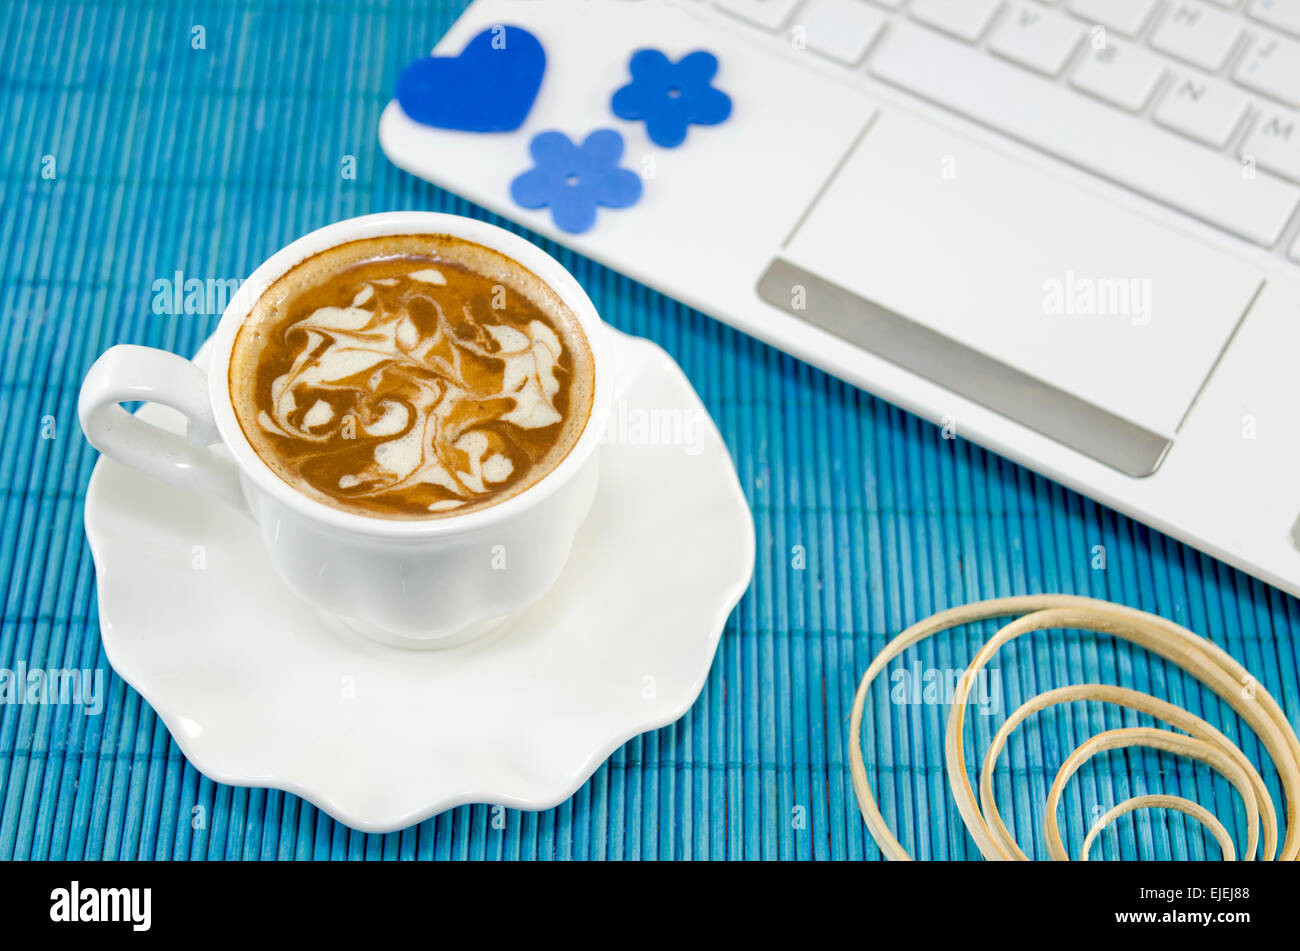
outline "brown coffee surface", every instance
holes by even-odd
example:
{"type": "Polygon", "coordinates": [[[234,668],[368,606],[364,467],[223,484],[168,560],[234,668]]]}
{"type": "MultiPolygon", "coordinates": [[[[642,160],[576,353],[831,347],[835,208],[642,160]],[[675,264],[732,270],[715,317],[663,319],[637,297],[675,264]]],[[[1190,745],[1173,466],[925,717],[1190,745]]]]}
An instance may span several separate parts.
{"type": "Polygon", "coordinates": [[[257,300],[237,334],[229,370],[230,395],[241,429],[257,453],[283,480],[309,496],[350,512],[399,519],[447,517],[492,505],[529,488],[562,461],[583,431],[591,408],[594,375],[590,348],[576,317],[551,288],[517,262],[494,250],[447,235],[383,236],[340,245],[305,259],[276,280],[257,300]]]}

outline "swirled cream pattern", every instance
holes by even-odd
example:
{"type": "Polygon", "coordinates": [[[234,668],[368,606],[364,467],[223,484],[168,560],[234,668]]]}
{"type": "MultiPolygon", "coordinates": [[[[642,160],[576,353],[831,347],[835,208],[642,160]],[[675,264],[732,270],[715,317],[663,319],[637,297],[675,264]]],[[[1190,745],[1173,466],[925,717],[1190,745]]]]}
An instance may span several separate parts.
{"type": "Polygon", "coordinates": [[[264,353],[257,370],[255,427],[261,444],[273,448],[282,476],[306,483],[329,498],[372,513],[406,516],[452,514],[495,497],[554,464],[553,451],[575,427],[562,425],[569,410],[586,412],[570,405],[573,358],[563,334],[523,295],[457,264],[399,257],[350,268],[275,311],[284,318],[262,330],[264,353]]]}

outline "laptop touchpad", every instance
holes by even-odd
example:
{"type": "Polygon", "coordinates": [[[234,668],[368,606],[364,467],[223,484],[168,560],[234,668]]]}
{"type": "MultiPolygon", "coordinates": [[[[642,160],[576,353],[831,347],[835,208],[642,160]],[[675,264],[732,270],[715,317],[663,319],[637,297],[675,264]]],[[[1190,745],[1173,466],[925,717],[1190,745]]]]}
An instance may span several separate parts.
{"type": "Polygon", "coordinates": [[[1134,476],[1153,471],[1263,281],[1253,268],[1072,182],[917,118],[891,110],[882,112],[803,216],[759,285],[763,299],[1134,476]]]}

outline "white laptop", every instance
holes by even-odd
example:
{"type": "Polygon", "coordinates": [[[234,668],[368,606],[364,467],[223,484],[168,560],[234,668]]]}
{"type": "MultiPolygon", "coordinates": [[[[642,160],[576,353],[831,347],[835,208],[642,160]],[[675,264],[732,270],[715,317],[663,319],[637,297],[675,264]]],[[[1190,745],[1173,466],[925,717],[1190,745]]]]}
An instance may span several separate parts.
{"type": "Polygon", "coordinates": [[[379,140],[392,162],[941,425],[932,438],[958,437],[986,446],[1297,595],[1300,589],[1300,0],[476,0],[435,47],[438,55],[456,55],[479,33],[500,24],[524,27],[541,41],[547,64],[536,100],[520,128],[503,134],[450,131],[416,123],[393,101],[382,115],[379,140]],[[595,226],[579,235],[557,230],[548,209],[528,210],[511,201],[510,182],[532,165],[528,144],[539,132],[557,129],[576,141],[600,127],[617,130],[626,144],[623,165],[643,175],[642,198],[629,208],[600,208],[595,226]],[[645,123],[615,117],[609,99],[629,79],[628,60],[641,48],[659,49],[671,60],[705,49],[719,61],[714,85],[732,98],[731,116],[720,124],[691,126],[681,146],[661,149],[647,135],[645,123]]]}

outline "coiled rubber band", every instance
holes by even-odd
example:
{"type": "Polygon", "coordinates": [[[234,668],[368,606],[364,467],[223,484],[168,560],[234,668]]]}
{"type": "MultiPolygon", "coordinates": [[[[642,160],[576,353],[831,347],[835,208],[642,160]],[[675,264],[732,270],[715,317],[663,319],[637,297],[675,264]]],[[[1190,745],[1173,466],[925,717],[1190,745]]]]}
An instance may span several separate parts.
{"type": "Polygon", "coordinates": [[[1253,858],[1262,825],[1265,858],[1274,856],[1278,834],[1276,813],[1261,778],[1240,749],[1208,723],[1163,700],[1125,688],[1099,684],[1076,685],[1041,694],[1018,709],[999,732],[985,760],[981,788],[982,809],[967,776],[964,753],[966,705],[976,677],[1001,646],[1023,634],[1041,630],[1084,630],[1125,639],[1168,659],[1196,677],[1230,705],[1254,730],[1277,767],[1285,800],[1286,832],[1279,859],[1295,860],[1300,851],[1300,740],[1278,704],[1237,661],[1212,642],[1159,616],[1101,600],[1069,595],[1034,595],[989,600],[946,610],[914,624],[894,638],[874,659],[859,684],[850,718],[850,769],[859,808],[871,834],[888,859],[911,859],[885,822],[871,791],[862,754],[861,736],[863,709],[872,683],[895,657],[924,639],[951,628],[991,618],[1014,616],[983,646],[959,681],[947,719],[945,755],[950,788],[962,818],[982,855],[989,859],[1027,859],[1002,821],[992,800],[992,767],[1011,730],[1028,715],[1051,704],[1080,699],[1117,703],[1149,714],[1191,735],[1143,727],[1108,731],[1083,743],[1062,766],[1050,793],[1044,829],[1052,858],[1067,859],[1056,822],[1056,805],[1067,780],[1087,758],[1102,750],[1133,745],[1153,746],[1208,763],[1234,784],[1246,804],[1248,833],[1247,856],[1253,858]]]}
{"type": "Polygon", "coordinates": [[[1209,723],[1171,703],[1128,688],[1099,684],[1078,684],[1049,690],[1026,701],[1002,724],[986,752],[980,774],[980,801],[982,810],[999,840],[1018,859],[1027,859],[1002,819],[995,802],[992,783],[998,757],[1016,726],[1031,714],[1056,704],[1078,700],[1096,700],[1127,707],[1150,715],[1211,744],[1230,757],[1248,775],[1264,826],[1264,859],[1271,859],[1275,856],[1277,823],[1273,802],[1258,772],[1237,746],[1209,723]]]}
{"type": "Polygon", "coordinates": [[[1197,803],[1182,797],[1166,795],[1144,795],[1131,798],[1118,804],[1102,815],[1088,832],[1082,845],[1080,860],[1088,862],[1091,846],[1098,834],[1119,816],[1144,808],[1161,808],[1177,810],[1198,820],[1212,833],[1220,847],[1224,861],[1235,861],[1235,848],[1232,838],[1221,822],[1209,811],[1197,803]]]}

